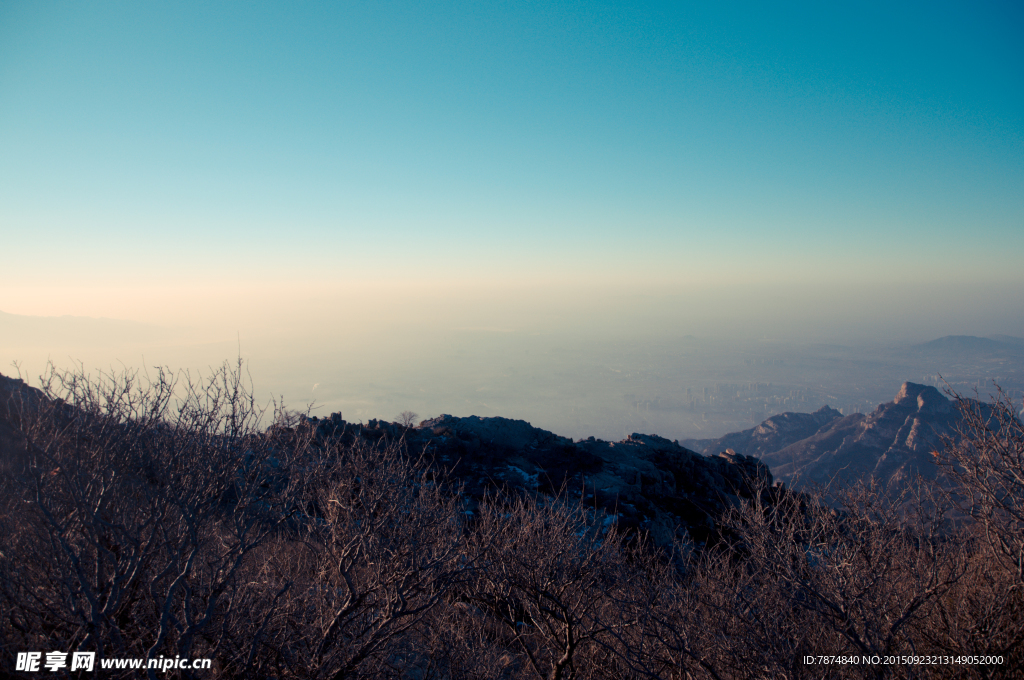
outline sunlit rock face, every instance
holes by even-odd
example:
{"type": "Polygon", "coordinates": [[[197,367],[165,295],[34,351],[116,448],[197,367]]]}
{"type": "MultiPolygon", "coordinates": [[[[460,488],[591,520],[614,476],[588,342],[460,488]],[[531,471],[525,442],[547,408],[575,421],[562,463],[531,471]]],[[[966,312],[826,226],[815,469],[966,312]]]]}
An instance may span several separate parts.
{"type": "Polygon", "coordinates": [[[811,436],[824,427],[843,417],[839,411],[827,406],[823,406],[813,413],[801,413],[787,412],[770,417],[756,427],[730,434],[714,439],[697,439],[683,440],[681,444],[706,455],[713,455],[718,452],[731,449],[756,457],[762,457],[811,436]]]}
{"type": "Polygon", "coordinates": [[[824,407],[814,414],[782,414],[769,419],[756,428],[702,443],[712,448],[729,443],[738,451],[756,455],[770,467],[776,478],[794,485],[827,484],[834,479],[849,481],[871,479],[898,487],[919,474],[931,479],[938,473],[932,453],[943,448],[943,436],[955,436],[959,416],[948,399],[933,387],[907,382],[901,386],[893,401],[881,404],[871,414],[852,414],[843,418],[837,411],[824,407]],[[822,422],[815,428],[815,418],[822,422]]]}

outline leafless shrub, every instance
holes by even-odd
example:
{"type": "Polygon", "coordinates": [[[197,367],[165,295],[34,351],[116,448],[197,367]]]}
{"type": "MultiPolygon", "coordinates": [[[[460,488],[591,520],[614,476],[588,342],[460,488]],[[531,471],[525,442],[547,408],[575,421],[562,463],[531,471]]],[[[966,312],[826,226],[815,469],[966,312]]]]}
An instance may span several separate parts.
{"type": "Polygon", "coordinates": [[[508,648],[505,630],[490,614],[463,597],[449,597],[443,604],[431,612],[422,629],[423,634],[415,641],[421,660],[417,668],[424,680],[509,680],[528,677],[533,673],[525,667],[526,661],[517,650],[508,648]]]}
{"type": "Polygon", "coordinates": [[[281,541],[262,568],[266,596],[289,588],[287,600],[268,610],[259,673],[314,678],[378,677],[417,660],[407,643],[431,611],[471,566],[462,551],[461,506],[457,497],[443,491],[423,469],[406,459],[396,445],[379,448],[360,445],[333,451],[331,464],[322,471],[314,498],[315,511],[303,522],[297,537],[281,541]]]}
{"type": "Polygon", "coordinates": [[[811,668],[803,666],[804,655],[878,656],[921,653],[919,627],[936,610],[938,602],[966,573],[961,549],[938,531],[943,519],[932,507],[931,529],[907,517],[906,497],[893,499],[872,486],[860,485],[841,491],[828,505],[823,498],[781,493],[768,504],[766,492],[723,518],[728,540],[698,556],[687,585],[696,591],[679,600],[690,608],[697,604],[698,615],[679,611],[680,620],[698,618],[700,629],[690,628],[686,651],[709,677],[734,678],[887,677],[905,672],[890,666],[811,668]]]}
{"type": "Polygon", "coordinates": [[[259,431],[261,414],[238,367],[223,366],[203,380],[159,370],[151,381],[130,370],[91,378],[82,372],[51,371],[42,379],[45,400],[21,408],[16,418],[26,446],[22,467],[4,481],[3,531],[9,538],[0,563],[0,596],[18,648],[88,649],[103,657],[214,656],[218,650],[217,628],[237,589],[236,576],[245,559],[288,514],[266,470],[275,452],[259,431]]]}
{"type": "Polygon", "coordinates": [[[1024,427],[1007,395],[999,388],[991,403],[983,403],[952,392],[955,405],[962,417],[957,438],[946,438],[944,450],[936,454],[937,461],[949,478],[953,480],[961,509],[980,524],[993,555],[1015,573],[1017,582],[1024,585],[1024,427]]]}
{"type": "MultiPolygon", "coordinates": [[[[950,484],[946,487],[951,500],[968,521],[965,531],[971,555],[969,578],[947,598],[942,600],[942,609],[930,631],[936,647],[961,653],[1005,656],[1009,668],[1024,669],[1024,427],[1009,397],[997,385],[995,398],[986,403],[950,392],[961,418],[958,436],[947,438],[943,450],[936,453],[936,460],[950,484]]],[[[1004,677],[1023,677],[1024,671],[1020,671],[1004,677]]]]}
{"type": "Polygon", "coordinates": [[[500,626],[496,631],[505,646],[521,654],[531,677],[548,678],[621,677],[621,650],[616,633],[635,625],[633,612],[615,606],[629,583],[629,570],[622,551],[620,538],[613,526],[605,526],[580,505],[552,499],[543,504],[533,499],[521,498],[510,501],[485,503],[471,538],[482,563],[465,597],[500,626]]]}
{"type": "Polygon", "coordinates": [[[470,513],[457,489],[405,450],[403,440],[345,444],[280,405],[267,428],[240,365],[224,365],[202,380],[159,370],[152,380],[130,371],[98,377],[52,370],[43,380],[43,395],[4,404],[5,446],[16,448],[0,474],[0,645],[7,664],[12,650],[83,649],[107,657],[189,656],[215,658],[214,677],[333,679],[410,677],[428,680],[644,678],[1021,677],[1024,622],[1022,471],[1024,432],[1005,396],[989,407],[960,399],[966,429],[937,457],[946,470],[946,487],[920,481],[895,497],[867,484],[832,493],[799,494],[762,486],[717,522],[718,543],[680,546],[671,560],[638,541],[625,545],[613,522],[565,498],[488,498],[470,513]],[[1007,658],[1002,667],[918,667],[886,664],[804,666],[805,654],[872,656],[894,654],[996,654],[1007,658]],[[968,521],[949,522],[951,509],[968,521]]]}

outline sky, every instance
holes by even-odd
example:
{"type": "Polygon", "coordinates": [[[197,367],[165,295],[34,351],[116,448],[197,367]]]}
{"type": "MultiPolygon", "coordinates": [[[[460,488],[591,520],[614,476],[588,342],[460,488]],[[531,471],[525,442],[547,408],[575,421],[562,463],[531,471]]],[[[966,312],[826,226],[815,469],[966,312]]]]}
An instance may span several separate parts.
{"type": "Polygon", "coordinates": [[[373,332],[440,337],[454,328],[533,333],[555,327],[609,335],[644,331],[707,336],[928,339],[947,334],[1024,334],[1024,10],[1013,2],[828,3],[547,2],[226,3],[7,2],[0,4],[0,222],[5,254],[0,276],[0,311],[18,315],[104,317],[186,328],[225,340],[307,333],[371,353],[373,332]]]}

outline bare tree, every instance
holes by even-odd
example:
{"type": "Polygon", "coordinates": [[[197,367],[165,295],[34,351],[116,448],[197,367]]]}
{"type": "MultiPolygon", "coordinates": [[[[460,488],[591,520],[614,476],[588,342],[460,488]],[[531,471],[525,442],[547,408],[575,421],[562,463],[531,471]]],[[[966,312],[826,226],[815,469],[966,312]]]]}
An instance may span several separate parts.
{"type": "Polygon", "coordinates": [[[988,404],[952,392],[961,420],[957,437],[946,437],[944,450],[936,453],[937,462],[954,483],[960,508],[982,526],[993,555],[1015,572],[1018,583],[1024,584],[1024,427],[1009,397],[997,385],[997,396],[988,404]]]}
{"type": "Polygon", "coordinates": [[[423,621],[471,566],[462,552],[462,512],[457,496],[447,492],[431,479],[429,471],[406,458],[396,444],[381,449],[364,445],[332,449],[330,463],[321,471],[312,500],[314,508],[295,535],[283,536],[268,555],[262,574],[264,592],[271,595],[289,587],[288,598],[269,613],[261,672],[313,678],[341,678],[372,676],[393,664],[417,663],[407,644],[423,621]]]}
{"type": "Polygon", "coordinates": [[[617,595],[628,586],[628,570],[617,532],[582,506],[557,499],[544,503],[524,497],[507,502],[493,502],[483,505],[473,538],[483,562],[466,596],[504,629],[504,641],[523,655],[534,677],[548,679],[595,677],[621,677],[623,655],[615,633],[635,625],[630,611],[615,607],[617,595]]]}
{"type": "Polygon", "coordinates": [[[996,385],[997,395],[988,403],[950,392],[962,419],[956,437],[946,437],[944,449],[935,453],[936,459],[949,483],[947,487],[949,496],[967,520],[965,530],[971,554],[969,575],[951,597],[942,601],[942,611],[928,631],[937,648],[956,653],[1005,656],[1007,667],[1024,668],[1024,542],[1024,427],[1009,396],[996,385]]]}
{"type": "Polygon", "coordinates": [[[83,372],[50,371],[43,379],[44,400],[15,407],[17,424],[24,438],[24,464],[4,481],[3,529],[10,539],[0,559],[0,596],[21,648],[84,648],[104,657],[215,656],[219,642],[214,634],[237,589],[236,575],[247,557],[288,514],[267,470],[275,451],[259,433],[261,410],[257,408],[239,367],[223,366],[205,379],[177,378],[163,369],[149,382],[130,370],[91,378],[83,372]]]}
{"type": "Polygon", "coordinates": [[[766,489],[722,520],[723,542],[696,555],[689,576],[678,586],[693,589],[668,601],[680,604],[675,617],[662,614],[666,645],[694,661],[700,674],[719,678],[884,677],[901,676],[906,670],[883,664],[851,667],[804,667],[805,655],[878,656],[921,653],[925,639],[920,629],[967,572],[961,544],[943,533],[945,511],[930,499],[911,498],[909,490],[896,499],[869,485],[857,485],[827,498],[766,489]]]}
{"type": "MultiPolygon", "coordinates": [[[[653,678],[982,677],[1019,678],[1024,662],[1024,513],[1024,429],[1004,395],[991,406],[958,398],[965,429],[936,456],[945,471],[944,486],[907,485],[898,497],[870,485],[803,494],[762,485],[714,523],[715,542],[679,545],[671,556],[620,536],[612,519],[560,497],[465,499],[455,484],[409,453],[401,437],[373,445],[279,407],[267,428],[241,364],[223,366],[202,378],[161,370],[151,379],[131,371],[98,376],[50,370],[39,392],[3,387],[11,398],[0,405],[1,442],[9,449],[0,476],[0,654],[16,649],[84,649],[108,657],[211,657],[218,677],[330,679],[416,677],[425,680],[653,678]],[[965,654],[1003,655],[1004,665],[928,669],[880,664],[804,666],[804,655],[965,654]]],[[[400,415],[407,428],[416,415],[400,415]]]]}

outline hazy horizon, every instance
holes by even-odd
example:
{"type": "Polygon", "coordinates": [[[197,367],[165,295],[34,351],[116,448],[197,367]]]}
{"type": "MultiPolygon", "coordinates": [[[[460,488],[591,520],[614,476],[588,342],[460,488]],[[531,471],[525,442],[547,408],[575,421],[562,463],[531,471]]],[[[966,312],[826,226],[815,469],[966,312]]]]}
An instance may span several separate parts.
{"type": "Polygon", "coordinates": [[[392,418],[401,410],[524,417],[565,434],[611,436],[631,427],[660,428],[665,436],[750,422],[754,409],[703,419],[690,406],[693,389],[768,381],[761,364],[742,364],[766,347],[784,348],[799,366],[781,374],[801,409],[832,395],[850,408],[894,391],[902,381],[957,370],[966,382],[1017,373],[1016,364],[915,363],[891,350],[949,335],[1024,335],[1024,12],[1014,3],[867,3],[854,8],[805,3],[731,5],[629,2],[488,5],[416,3],[363,6],[197,3],[164,5],[12,2],[0,8],[0,228],[8,254],[0,274],[0,312],[31,318],[74,316],[113,321],[66,327],[46,321],[18,340],[0,338],[0,372],[19,359],[32,378],[44,363],[201,368],[238,355],[249,360],[257,388],[297,406],[312,400],[357,419],[392,418]],[[864,375],[857,389],[827,385],[864,375]],[[824,344],[853,348],[829,355],[824,344]],[[700,348],[681,348],[690,335],[700,348]]]}
{"type": "Polygon", "coordinates": [[[8,362],[0,373],[14,374],[10,361],[19,360],[18,372],[34,385],[49,360],[60,369],[81,367],[91,374],[129,369],[152,373],[157,365],[198,375],[224,361],[243,359],[258,400],[264,405],[281,398],[288,407],[321,416],[340,411],[349,421],[394,420],[407,409],[426,419],[446,413],[522,419],[565,436],[618,440],[633,432],[654,433],[674,439],[714,437],[753,426],[765,418],[786,411],[810,412],[825,405],[850,413],[868,412],[892,397],[906,379],[969,392],[977,387],[984,393],[994,379],[1015,396],[1024,386],[1024,339],[997,353],[953,347],[924,353],[916,343],[895,340],[840,344],[771,338],[703,337],[657,328],[612,329],[604,333],[561,326],[535,330],[487,327],[426,327],[418,320],[411,327],[361,328],[358,334],[327,327],[240,333],[219,339],[187,329],[81,317],[28,317],[0,313],[0,359],[8,362]]]}

